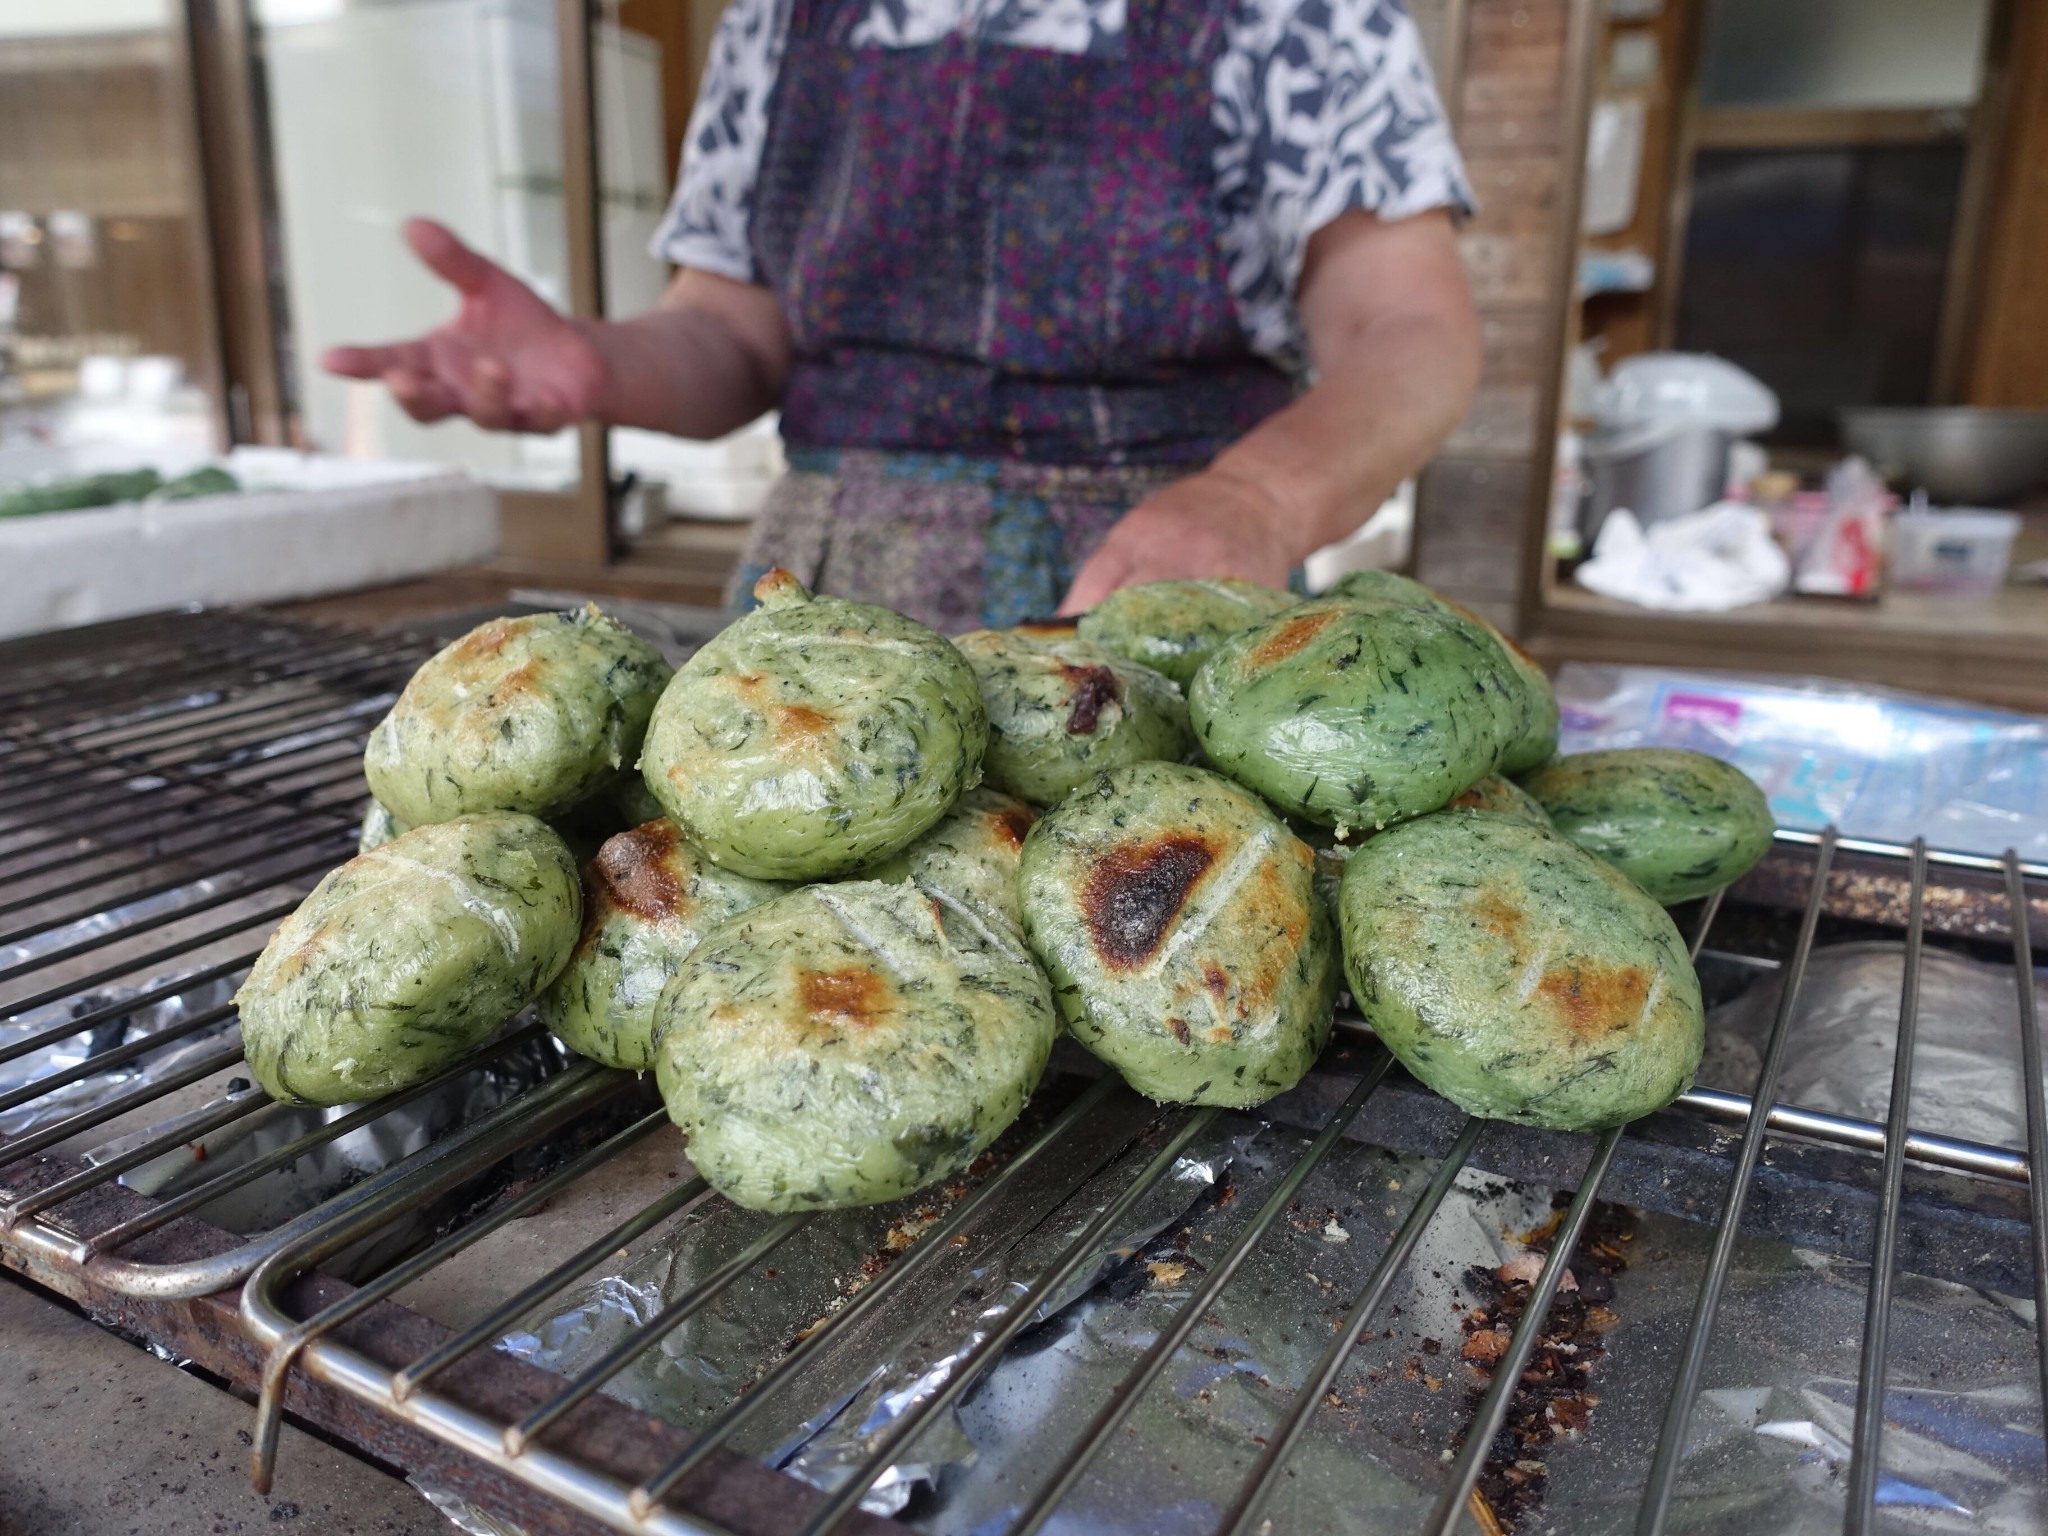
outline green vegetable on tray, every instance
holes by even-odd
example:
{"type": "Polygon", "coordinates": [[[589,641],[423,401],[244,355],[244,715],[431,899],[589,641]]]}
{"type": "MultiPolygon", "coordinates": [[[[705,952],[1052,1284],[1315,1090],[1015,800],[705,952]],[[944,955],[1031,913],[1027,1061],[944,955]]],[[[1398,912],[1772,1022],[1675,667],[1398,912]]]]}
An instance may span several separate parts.
{"type": "Polygon", "coordinates": [[[0,519],[54,512],[91,509],[126,502],[138,501],[158,490],[165,482],[156,470],[143,470],[93,475],[24,486],[0,492],[0,519]]]}
{"type": "Polygon", "coordinates": [[[153,503],[171,502],[237,494],[242,488],[237,480],[223,468],[208,465],[165,483],[148,493],[145,499],[153,503]]]}
{"type": "Polygon", "coordinates": [[[154,468],[67,478],[0,489],[0,519],[66,511],[87,510],[134,502],[164,503],[238,494],[243,488],[231,473],[217,466],[207,465],[168,481],[154,468]]]}

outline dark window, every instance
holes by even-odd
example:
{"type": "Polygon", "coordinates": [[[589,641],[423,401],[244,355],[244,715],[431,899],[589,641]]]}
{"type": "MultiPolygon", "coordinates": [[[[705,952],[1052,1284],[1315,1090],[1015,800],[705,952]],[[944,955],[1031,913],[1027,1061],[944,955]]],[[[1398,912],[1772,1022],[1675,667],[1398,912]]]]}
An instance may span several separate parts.
{"type": "Polygon", "coordinates": [[[1681,349],[1718,353],[1754,373],[1780,394],[1784,418],[1773,442],[1834,445],[1836,409],[1855,404],[1928,404],[1946,271],[1963,168],[1961,144],[1782,150],[1701,150],[1696,159],[1675,341],[1681,349]]]}

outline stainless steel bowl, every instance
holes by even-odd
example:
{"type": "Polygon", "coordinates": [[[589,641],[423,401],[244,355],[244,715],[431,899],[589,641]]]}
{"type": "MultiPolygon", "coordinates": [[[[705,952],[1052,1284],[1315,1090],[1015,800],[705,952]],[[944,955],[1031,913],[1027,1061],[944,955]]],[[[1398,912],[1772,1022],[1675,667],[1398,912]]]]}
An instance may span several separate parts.
{"type": "Polygon", "coordinates": [[[1921,487],[1936,504],[2002,507],[2032,491],[2048,490],[2048,411],[1965,408],[1855,408],[1840,413],[1845,444],[1906,491],[1921,487]]]}

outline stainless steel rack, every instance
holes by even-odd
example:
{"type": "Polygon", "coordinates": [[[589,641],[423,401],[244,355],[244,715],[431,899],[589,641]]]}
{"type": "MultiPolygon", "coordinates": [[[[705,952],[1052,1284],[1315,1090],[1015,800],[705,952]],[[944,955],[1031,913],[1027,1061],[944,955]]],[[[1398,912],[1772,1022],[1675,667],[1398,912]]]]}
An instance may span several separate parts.
{"type": "MultiPolygon", "coordinates": [[[[1106,1076],[1087,1085],[937,1226],[693,1436],[626,1410],[602,1389],[803,1229],[809,1216],[782,1218],[570,1380],[509,1362],[490,1347],[517,1322],[612,1254],[719,1198],[698,1179],[671,1188],[455,1333],[408,1312],[393,1297],[662,1129],[626,1075],[573,1066],[283,1226],[233,1239],[196,1220],[219,1195],[398,1107],[405,1096],[369,1105],[169,1201],[151,1202],[118,1186],[120,1176],[214,1128],[266,1111],[261,1093],[229,1088],[197,1112],[87,1168],[60,1150],[240,1061],[224,1006],[174,1024],[180,1038],[220,1031],[220,1044],[174,1071],[0,1143],[0,1260],[260,1387],[255,1473],[266,1480],[287,1405],[410,1465],[419,1460],[542,1528],[697,1533],[893,1529],[857,1509],[868,1488],[970,1387],[1214,1119],[1215,1111],[1162,1110],[1152,1119],[1145,1165],[1084,1224],[935,1390],[898,1419],[848,1480],[821,1494],[748,1462],[729,1447],[818,1357],[949,1253],[972,1249],[995,1202],[1029,1181],[1081,1123],[1127,1092],[1106,1076]],[[468,1186],[512,1155],[569,1137],[552,1173],[499,1197],[356,1288],[322,1276],[320,1265],[468,1186]]],[[[0,1064],[113,1024],[142,1006],[238,973],[311,880],[346,853],[363,791],[354,765],[364,733],[426,647],[234,614],[197,614],[110,628],[0,656],[0,1021],[68,1002],[69,1016],[0,1046],[0,1064]]],[[[1821,1144],[1874,1162],[1870,1272],[1844,1530],[1873,1530],[1891,1301],[1905,1227],[1908,1161],[2023,1194],[2044,1400],[2048,1403],[2048,1128],[2033,981],[2031,914],[2048,870],[2019,862],[1787,831],[1777,853],[1805,872],[1794,943],[1776,958],[1782,986],[1754,1097],[1696,1089],[1672,1114],[1741,1129],[1722,1150],[1720,1198],[1695,1190],[1716,1226],[1635,1523],[1644,1535],[1666,1529],[1705,1358],[1768,1136],[1821,1144]],[[2011,956],[2026,1073],[2027,1148],[2005,1149],[1906,1124],[1930,892],[1980,886],[1975,935],[1997,930],[2011,956]],[[1778,1077],[1821,920],[1842,898],[1839,861],[1891,878],[1904,919],[1905,965],[1889,1118],[1880,1125],[1776,1103],[1778,1077]]],[[[1300,1157],[1212,1260],[1205,1277],[1008,1523],[1012,1533],[1036,1532],[1080,1483],[1310,1176],[1376,1101],[1413,1090],[1354,1019],[1315,1083],[1329,1109],[1300,1157]]],[[[1635,1129],[1577,1138],[1554,1183],[1574,1190],[1508,1346],[1444,1474],[1425,1532],[1459,1529],[1604,1182],[1645,1143],[1635,1129]]],[[[1378,1315],[1462,1169],[1500,1166],[1497,1127],[1462,1121],[1216,1529],[1260,1531],[1268,1499],[1347,1357],[1378,1315]]],[[[0,1097],[1,1114],[171,1044],[165,1031],[121,1042],[0,1097]]],[[[1695,957],[1727,927],[1719,895],[1691,919],[1695,957]]],[[[532,1038],[527,1025],[449,1070],[454,1076],[532,1038]]]]}

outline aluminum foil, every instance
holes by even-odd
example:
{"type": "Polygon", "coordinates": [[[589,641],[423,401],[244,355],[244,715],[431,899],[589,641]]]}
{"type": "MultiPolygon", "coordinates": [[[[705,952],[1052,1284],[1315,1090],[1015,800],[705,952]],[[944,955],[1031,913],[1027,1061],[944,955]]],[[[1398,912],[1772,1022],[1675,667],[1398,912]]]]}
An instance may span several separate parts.
{"type": "Polygon", "coordinates": [[[0,948],[0,969],[13,968],[52,951],[115,932],[148,919],[159,919],[204,898],[249,884],[240,873],[228,876],[196,880],[159,894],[117,905],[70,922],[51,927],[0,948]]]}
{"type": "MultiPolygon", "coordinates": [[[[228,1002],[241,981],[239,974],[198,985],[185,992],[137,1008],[90,1029],[0,1065],[0,1091],[6,1091],[87,1062],[122,1045],[157,1034],[228,1002]]],[[[230,1017],[107,1070],[90,1074],[0,1114],[0,1137],[10,1137],[98,1105],[131,1090],[169,1075],[190,1061],[217,1049],[237,1023],[230,1017]]],[[[103,988],[18,1015],[0,1025],[0,1045],[6,1045],[150,992],[176,978],[171,972],[139,986],[103,988]]]]}
{"type": "Polygon", "coordinates": [[[415,1476],[408,1476],[407,1481],[429,1504],[465,1536],[526,1536],[524,1528],[485,1511],[458,1492],[415,1476]]]}
{"type": "MultiPolygon", "coordinates": [[[[2017,990],[2012,969],[1930,946],[1923,950],[1910,1122],[1915,1128],[1962,1130],[1972,1139],[2013,1148],[2026,1145],[2017,990]]],[[[1778,1097],[1789,1104],[1881,1122],[1887,1116],[1904,972],[1904,945],[1879,940],[1838,945],[1814,950],[1785,1047],[1778,1097]]],[[[1761,1052],[1778,1006],[1783,980],[1775,974],[1710,1014],[1709,1030],[1732,1061],[1761,1052]]],[[[1756,1072],[1731,1066],[1720,1081],[1704,1070],[1701,1080],[1747,1092],[1756,1072]]],[[[2048,1017],[2048,989],[2035,977],[2038,1007],[2048,1017]]]]}
{"type": "MultiPolygon", "coordinates": [[[[1212,1531],[1431,1170],[1431,1163],[1347,1141],[1316,1172],[1055,1517],[1049,1530],[1151,1536],[1212,1531]]],[[[1002,1531],[1206,1273],[1208,1264],[1307,1145],[1301,1132],[1227,1114],[1086,1274],[1085,1289],[1062,1296],[902,1459],[868,1503],[937,1536],[1002,1531]]],[[[1267,1508],[1273,1531],[1408,1535],[1439,1493],[1452,1445],[1468,1421],[1488,1368],[1465,1358],[1476,1308],[1496,1305],[1499,1267],[1526,1256],[1554,1213],[1552,1193],[1470,1173],[1460,1178],[1372,1329],[1347,1362],[1267,1508]]],[[[1838,1530],[1864,1298],[1864,1268],[1758,1241],[1739,1245],[1690,1438],[1673,1529],[1761,1536],[1838,1530]]],[[[2048,1527],[2030,1320],[2024,1305],[1902,1275],[1895,1305],[1881,1505],[1914,1529],[2031,1532],[2048,1527]]],[[[1583,1270],[1597,1342],[1584,1347],[1582,1389],[1556,1408],[1536,1399],[1523,1418],[1547,1429],[1505,1463],[1534,1494],[1499,1512],[1506,1530],[1585,1533],[1629,1530],[1712,1232],[1605,1206],[1596,1221],[1617,1273],[1583,1270]]],[[[819,1485],[831,1486],[889,1424],[958,1368],[959,1356],[1148,1155],[1134,1146],[1051,1205],[1005,1211],[997,1242],[964,1270],[904,1290],[858,1338],[825,1352],[734,1443],[819,1485]]],[[[824,1216],[612,1384],[617,1396],[689,1428],[730,1402],[848,1294],[847,1270],[872,1238],[939,1220],[937,1204],[824,1216]]],[[[574,1371],[760,1231],[765,1219],[712,1200],[653,1245],[550,1309],[500,1346],[553,1370],[574,1371]]]]}
{"type": "MultiPolygon", "coordinates": [[[[223,1195],[204,1207],[205,1220],[238,1234],[256,1233],[278,1226],[359,1180],[398,1161],[459,1126],[531,1088],[566,1064],[567,1052],[544,1035],[509,1050],[476,1069],[345,1134],[312,1148],[296,1160],[223,1195]]],[[[172,1151],[126,1172],[119,1182],[162,1200],[251,1162],[354,1111],[357,1106],[322,1107],[273,1104],[242,1119],[193,1138],[172,1151]]],[[[166,1132],[182,1121],[194,1121],[220,1103],[264,1095],[244,1077],[230,1079],[222,1096],[190,1111],[119,1136],[85,1152],[81,1160],[96,1164],[166,1132]]]]}

